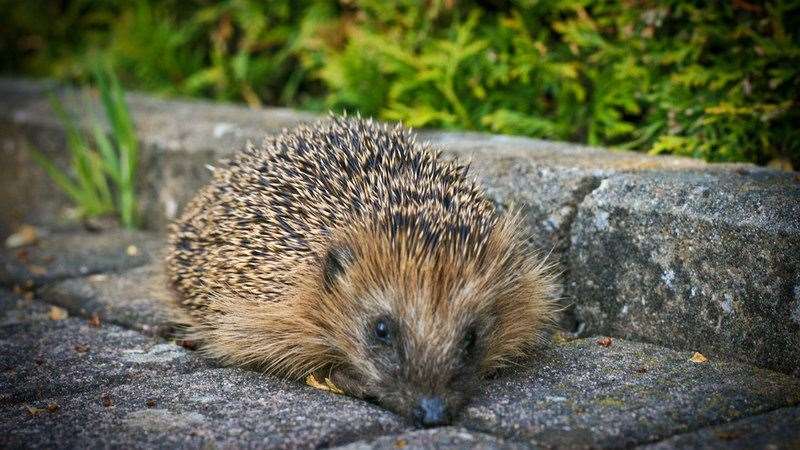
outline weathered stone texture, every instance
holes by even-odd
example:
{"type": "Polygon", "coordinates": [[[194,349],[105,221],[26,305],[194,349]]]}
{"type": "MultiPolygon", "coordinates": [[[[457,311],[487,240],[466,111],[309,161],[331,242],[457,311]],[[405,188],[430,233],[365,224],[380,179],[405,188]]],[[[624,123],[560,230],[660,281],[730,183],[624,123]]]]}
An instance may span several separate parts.
{"type": "Polygon", "coordinates": [[[145,266],[139,267],[123,273],[111,274],[97,274],[86,277],[69,279],[47,286],[40,291],[39,296],[42,300],[65,308],[74,314],[86,317],[96,314],[103,320],[150,334],[164,334],[168,332],[168,311],[165,306],[171,295],[166,289],[167,283],[162,261],[155,261],[145,266]]]}
{"type": "Polygon", "coordinates": [[[10,286],[17,285],[27,287],[39,285],[56,280],[105,272],[111,272],[139,266],[158,259],[162,249],[164,241],[162,237],[139,231],[116,230],[97,233],[68,231],[49,232],[41,228],[42,235],[35,244],[17,248],[0,247],[0,285],[10,286]]]}
{"type": "Polygon", "coordinates": [[[364,450],[377,449],[393,450],[438,449],[451,450],[470,449],[474,450],[483,449],[495,449],[506,450],[535,448],[523,443],[507,441],[488,434],[474,432],[463,428],[451,427],[444,427],[427,430],[417,430],[390,436],[383,436],[373,440],[356,442],[336,448],[336,450],[364,450]]]}
{"type": "Polygon", "coordinates": [[[39,303],[24,300],[3,312],[0,328],[0,352],[3,356],[0,377],[0,404],[29,402],[64,395],[72,395],[88,390],[98,390],[108,386],[188,372],[209,367],[209,362],[175,345],[106,323],[93,326],[86,319],[71,317],[55,321],[43,312],[44,306],[39,303]]]}
{"type": "Polygon", "coordinates": [[[605,180],[581,205],[572,230],[567,291],[577,306],[578,319],[585,322],[584,334],[603,333],[651,341],[669,346],[728,356],[786,372],[800,373],[800,184],[792,176],[763,172],[742,174],[735,172],[708,173],[686,172],[665,174],[658,173],[616,176],[605,180]]]}
{"type": "Polygon", "coordinates": [[[707,428],[692,432],[678,435],[663,441],[641,447],[646,450],[686,449],[687,448],[716,450],[735,449],[743,450],[758,449],[800,449],[800,407],[789,407],[779,409],[760,415],[745,418],[721,425],[707,428]]]}
{"type": "Polygon", "coordinates": [[[679,352],[652,345],[615,339],[610,347],[599,346],[595,339],[581,339],[557,346],[531,361],[529,369],[509,373],[491,381],[482,395],[478,395],[467,409],[461,425],[473,430],[492,433],[507,439],[528,442],[539,448],[602,448],[625,447],[666,438],[675,434],[771,410],[777,405],[795,405],[800,403],[800,380],[782,374],[712,359],[706,363],[689,362],[691,352],[679,352]]]}
{"type": "Polygon", "coordinates": [[[55,413],[43,412],[32,416],[22,404],[0,410],[0,444],[8,447],[59,448],[95,447],[144,448],[321,448],[406,430],[408,426],[394,415],[367,402],[321,392],[309,387],[238,369],[214,369],[176,376],[150,374],[131,384],[99,385],[93,390],[74,395],[31,402],[30,406],[45,409],[48,404],[59,405],[55,413]]]}

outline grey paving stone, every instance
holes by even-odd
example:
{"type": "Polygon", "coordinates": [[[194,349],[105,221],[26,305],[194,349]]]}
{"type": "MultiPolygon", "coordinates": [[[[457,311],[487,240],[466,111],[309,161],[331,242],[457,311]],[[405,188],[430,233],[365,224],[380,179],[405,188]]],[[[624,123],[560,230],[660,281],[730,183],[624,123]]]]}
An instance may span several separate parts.
{"type": "Polygon", "coordinates": [[[784,406],[800,404],[800,380],[783,374],[740,364],[711,360],[705,363],[689,362],[691,353],[674,351],[653,345],[615,339],[610,347],[599,346],[593,338],[573,341],[552,348],[531,361],[530,367],[502,375],[489,383],[467,408],[459,424],[469,429],[544,448],[618,448],[656,441],[681,433],[761,413],[784,406]]]}
{"type": "Polygon", "coordinates": [[[0,326],[23,324],[33,322],[43,321],[48,318],[49,306],[41,302],[36,301],[32,301],[32,293],[26,294],[29,298],[27,299],[22,295],[13,293],[0,288],[0,326]]]}
{"type": "Polygon", "coordinates": [[[121,385],[78,395],[35,402],[32,406],[44,409],[50,403],[58,404],[58,412],[32,415],[20,405],[0,411],[0,445],[7,447],[111,448],[317,448],[337,445],[384,434],[402,432],[408,427],[394,415],[366,402],[322,392],[303,385],[237,369],[218,369],[177,376],[161,376],[153,374],[135,384],[121,385]]]}
{"type": "MultiPolygon", "coordinates": [[[[40,323],[33,314],[29,320],[0,327],[0,345],[21,367],[11,373],[3,370],[3,389],[16,393],[0,402],[0,445],[7,447],[201,447],[268,447],[305,448],[352,444],[357,448],[386,448],[399,442],[412,446],[478,447],[610,448],[656,442],[678,434],[800,404],[800,380],[776,372],[714,360],[704,363],[689,362],[689,352],[678,352],[651,345],[614,340],[610,347],[602,347],[593,339],[576,340],[545,349],[524,368],[506,372],[492,380],[467,408],[457,428],[412,432],[403,420],[367,402],[313,390],[301,384],[238,369],[208,369],[192,354],[175,346],[109,325],[96,330],[78,318],[40,323]],[[36,349],[17,357],[18,347],[36,349]],[[75,352],[78,344],[89,346],[86,353],[75,352]],[[40,411],[57,404],[56,412],[40,411]],[[38,408],[33,416],[27,407],[38,408]]],[[[781,427],[774,436],[793,436],[781,427]]]]}
{"type": "Polygon", "coordinates": [[[783,408],[760,415],[746,418],[718,426],[706,428],[697,431],[679,435],[660,442],[640,447],[647,450],[662,450],[691,448],[696,449],[800,449],[800,408],[796,407],[783,408]]]}
{"type": "Polygon", "coordinates": [[[108,274],[99,274],[81,278],[68,279],[43,288],[39,293],[39,297],[45,301],[65,308],[74,314],[89,317],[96,313],[101,320],[117,324],[127,328],[142,331],[147,334],[164,335],[169,331],[168,321],[163,302],[167,295],[163,264],[159,261],[155,261],[150,264],[123,272],[108,274]]]}
{"type": "Polygon", "coordinates": [[[0,248],[0,285],[10,286],[17,285],[28,287],[32,285],[37,286],[61,279],[84,276],[97,273],[118,271],[143,265],[156,258],[162,246],[162,240],[155,235],[138,231],[113,230],[97,233],[82,231],[63,231],[44,234],[36,244],[18,248],[0,248]],[[129,252],[129,246],[135,246],[135,252],[129,252]]]}
{"type": "Polygon", "coordinates": [[[214,365],[195,354],[164,340],[147,337],[139,333],[104,323],[97,328],[82,318],[69,317],[62,320],[52,320],[46,312],[49,307],[37,301],[13,300],[15,306],[0,312],[0,353],[3,357],[0,366],[0,404],[20,403],[60,395],[71,395],[77,393],[154,377],[159,377],[205,369],[214,365]]]}
{"type": "Polygon", "coordinates": [[[576,303],[578,316],[586,325],[585,334],[603,333],[650,341],[674,348],[695,349],[715,355],[725,355],[762,366],[800,375],[800,183],[795,176],[764,172],[741,175],[735,172],[706,173],[682,172],[614,176],[604,181],[581,205],[573,227],[568,271],[572,275],[567,290],[576,303]]]}
{"type": "Polygon", "coordinates": [[[451,427],[443,427],[426,430],[416,430],[390,436],[383,436],[373,440],[356,442],[335,448],[338,450],[401,449],[409,450],[418,449],[520,449],[532,448],[525,444],[507,441],[487,434],[474,432],[463,428],[451,427]]]}

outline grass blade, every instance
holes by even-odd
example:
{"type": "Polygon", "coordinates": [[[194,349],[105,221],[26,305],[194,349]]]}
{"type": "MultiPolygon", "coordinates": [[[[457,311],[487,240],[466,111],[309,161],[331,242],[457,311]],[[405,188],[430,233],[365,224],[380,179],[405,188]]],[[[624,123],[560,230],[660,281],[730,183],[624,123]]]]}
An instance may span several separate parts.
{"type": "Polygon", "coordinates": [[[113,182],[119,184],[121,179],[119,168],[119,158],[110,141],[107,137],[105,133],[101,128],[99,124],[95,123],[93,129],[93,136],[103,161],[103,167],[105,171],[111,178],[113,182]]]}

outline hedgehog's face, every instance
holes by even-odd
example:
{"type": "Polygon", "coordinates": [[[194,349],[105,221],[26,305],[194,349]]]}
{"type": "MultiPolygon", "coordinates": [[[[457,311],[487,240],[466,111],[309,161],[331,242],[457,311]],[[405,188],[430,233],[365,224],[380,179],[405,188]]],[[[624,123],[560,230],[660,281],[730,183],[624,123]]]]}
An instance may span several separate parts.
{"type": "Polygon", "coordinates": [[[346,392],[369,399],[424,426],[433,426],[446,424],[453,420],[480,382],[488,334],[493,326],[491,313],[475,308],[448,306],[431,291],[409,292],[405,285],[408,280],[388,281],[389,285],[373,286],[360,292],[354,279],[362,275],[356,267],[350,267],[351,274],[342,273],[335,279],[333,289],[353,300],[348,326],[348,338],[347,362],[334,371],[333,381],[346,392]]]}
{"type": "Polygon", "coordinates": [[[365,313],[363,324],[362,351],[367,360],[358,360],[352,367],[367,388],[366,394],[383,406],[409,418],[419,425],[433,426],[446,424],[453,420],[479,384],[480,380],[485,325],[467,319],[454,324],[450,319],[432,317],[425,319],[396,310],[380,311],[379,307],[365,313]]]}
{"type": "Polygon", "coordinates": [[[349,394],[367,398],[424,426],[444,425],[454,419],[481,381],[484,373],[501,365],[501,361],[518,355],[522,347],[535,339],[546,317],[536,303],[545,301],[543,292],[532,292],[527,281],[537,282],[539,273],[524,273],[526,268],[518,264],[497,264],[478,268],[465,263],[399,255],[365,240],[332,246],[323,261],[321,311],[326,316],[324,328],[341,361],[332,371],[332,381],[349,394]],[[365,251],[363,241],[372,247],[365,251]],[[510,269],[517,273],[502,273],[510,269]]]}

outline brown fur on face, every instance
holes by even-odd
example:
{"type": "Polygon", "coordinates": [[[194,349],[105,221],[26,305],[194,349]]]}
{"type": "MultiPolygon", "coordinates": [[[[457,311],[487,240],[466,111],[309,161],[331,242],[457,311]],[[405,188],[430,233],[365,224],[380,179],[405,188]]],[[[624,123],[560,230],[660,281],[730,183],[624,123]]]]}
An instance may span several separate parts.
{"type": "Polygon", "coordinates": [[[554,281],[544,263],[528,252],[519,223],[513,216],[499,217],[462,167],[415,143],[412,135],[402,128],[391,130],[360,120],[334,119],[311,128],[301,128],[267,141],[263,150],[249,148],[227,168],[216,171],[214,182],[197,196],[173,230],[168,264],[174,288],[179,293],[179,314],[190,338],[201,340],[205,353],[231,364],[257,366],[271,372],[298,379],[314,372],[326,376],[350,395],[369,398],[405,416],[419,419],[420,405],[432,398],[441,403],[446,421],[455,415],[485,374],[520,356],[538,340],[544,327],[553,320],[554,281]]]}

